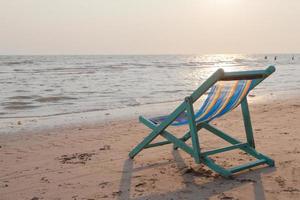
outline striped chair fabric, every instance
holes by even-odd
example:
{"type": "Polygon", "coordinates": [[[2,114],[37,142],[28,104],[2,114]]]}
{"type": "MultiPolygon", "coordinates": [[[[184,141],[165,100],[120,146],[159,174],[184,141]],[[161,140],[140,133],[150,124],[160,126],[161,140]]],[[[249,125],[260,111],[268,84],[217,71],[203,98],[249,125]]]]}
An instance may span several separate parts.
{"type": "MultiPolygon", "coordinates": [[[[214,119],[220,117],[226,113],[232,110],[238,106],[251,89],[252,80],[239,80],[235,81],[218,81],[210,90],[207,97],[196,113],[195,111],[195,118],[197,123],[206,122],[214,119]]],[[[188,121],[186,112],[184,112],[170,125],[174,126],[178,126],[188,124],[188,121]]],[[[159,124],[169,116],[160,116],[149,119],[154,123],[159,124]]]]}

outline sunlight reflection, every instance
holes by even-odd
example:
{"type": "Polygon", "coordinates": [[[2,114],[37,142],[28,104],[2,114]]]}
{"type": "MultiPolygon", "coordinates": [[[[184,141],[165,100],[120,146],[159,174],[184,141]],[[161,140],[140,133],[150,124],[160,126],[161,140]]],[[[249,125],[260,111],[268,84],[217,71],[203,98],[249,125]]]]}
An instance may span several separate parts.
{"type": "Polygon", "coordinates": [[[239,54],[217,54],[211,55],[213,54],[207,54],[209,55],[196,56],[188,58],[188,62],[196,65],[199,67],[192,68],[194,69],[187,74],[188,78],[192,79],[195,86],[199,85],[200,80],[202,81],[206,79],[211,74],[217,70],[217,69],[222,68],[226,71],[235,71],[247,68],[247,67],[240,64],[247,58],[245,55],[239,54]]]}

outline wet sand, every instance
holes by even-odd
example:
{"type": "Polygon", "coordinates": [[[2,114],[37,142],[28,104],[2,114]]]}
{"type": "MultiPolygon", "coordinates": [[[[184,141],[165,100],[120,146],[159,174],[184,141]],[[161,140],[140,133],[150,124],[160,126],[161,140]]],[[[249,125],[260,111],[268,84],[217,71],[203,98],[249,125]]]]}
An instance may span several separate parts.
{"type": "MultiPolygon", "coordinates": [[[[149,129],[138,123],[136,119],[127,121],[123,120],[100,123],[96,125],[40,130],[36,133],[4,134],[0,135],[0,200],[30,199],[34,200],[43,199],[144,199],[264,199],[300,199],[300,125],[299,121],[300,107],[300,97],[283,101],[275,101],[269,105],[265,103],[251,105],[250,109],[252,117],[257,150],[273,158],[276,163],[276,167],[260,166],[237,174],[231,179],[224,179],[203,166],[195,164],[193,160],[182,150],[173,151],[171,145],[144,150],[133,160],[128,159],[128,152],[149,133],[149,129]]],[[[212,123],[241,140],[246,140],[241,119],[240,107],[233,112],[222,118],[212,123]]],[[[236,150],[211,157],[227,168],[251,160],[251,158],[236,150]]],[[[205,150],[217,147],[227,146],[227,144],[206,131],[200,131],[201,137],[201,147],[205,150]]],[[[169,129],[177,135],[184,131],[185,127],[169,129]]]]}

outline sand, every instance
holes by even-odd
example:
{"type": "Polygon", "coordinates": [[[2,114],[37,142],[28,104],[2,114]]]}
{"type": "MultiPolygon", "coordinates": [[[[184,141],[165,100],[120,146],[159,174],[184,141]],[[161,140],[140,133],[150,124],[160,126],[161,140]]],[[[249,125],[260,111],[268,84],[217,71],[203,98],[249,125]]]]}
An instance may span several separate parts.
{"type": "MultiPolygon", "coordinates": [[[[34,200],[43,199],[135,199],[265,199],[300,199],[300,123],[299,119],[300,109],[300,97],[282,101],[275,101],[268,105],[264,103],[251,105],[250,109],[252,117],[257,149],[275,160],[277,167],[260,166],[237,174],[231,179],[222,178],[204,166],[195,164],[191,157],[181,150],[173,151],[171,145],[144,150],[133,160],[127,158],[128,152],[144,137],[149,133],[149,129],[138,123],[137,119],[106,122],[91,126],[60,128],[39,131],[35,133],[5,134],[0,135],[0,200],[30,199],[34,200]]],[[[242,140],[246,140],[241,119],[240,108],[222,118],[217,120],[213,124],[242,140]]],[[[229,167],[252,159],[236,150],[212,157],[224,166],[229,167]]],[[[201,139],[201,146],[204,150],[228,145],[222,141],[206,131],[200,131],[201,139]]],[[[185,127],[169,129],[177,135],[184,131],[185,127]]]]}

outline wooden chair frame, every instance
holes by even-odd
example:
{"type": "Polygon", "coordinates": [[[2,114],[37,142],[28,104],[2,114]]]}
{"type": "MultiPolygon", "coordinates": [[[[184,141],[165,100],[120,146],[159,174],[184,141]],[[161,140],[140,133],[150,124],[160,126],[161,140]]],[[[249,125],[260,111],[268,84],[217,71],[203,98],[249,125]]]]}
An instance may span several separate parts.
{"type": "Polygon", "coordinates": [[[196,163],[203,163],[211,169],[225,177],[229,177],[234,173],[256,166],[263,164],[266,164],[273,167],[275,164],[273,160],[267,156],[260,153],[255,150],[255,145],[249,109],[247,100],[247,96],[241,101],[241,105],[243,118],[247,141],[246,144],[240,141],[227,134],[210,124],[210,121],[196,123],[195,118],[193,104],[196,101],[210,88],[218,81],[245,80],[253,79],[254,82],[250,90],[257,86],[261,82],[275,71],[275,66],[269,66],[266,70],[262,70],[231,72],[226,72],[222,69],[219,69],[213,74],[198,88],[189,96],[160,124],[156,124],[149,120],[141,116],[139,118],[140,122],[152,129],[152,132],[146,137],[129,153],[129,157],[133,159],[141,150],[148,148],[169,144],[173,144],[174,149],[180,148],[181,149],[192,156],[196,163]],[[226,169],[214,162],[209,156],[215,154],[225,152],[234,149],[239,149],[256,158],[257,160],[246,164],[226,169]],[[198,132],[201,128],[207,130],[231,144],[230,146],[204,152],[201,152],[199,140],[198,136],[198,132]],[[179,115],[186,111],[188,119],[189,130],[183,137],[179,138],[176,137],[166,130],[166,129],[179,115]],[[165,138],[166,141],[151,143],[159,135],[165,138]],[[185,142],[191,138],[192,142],[192,146],[187,145],[185,142]]]}

